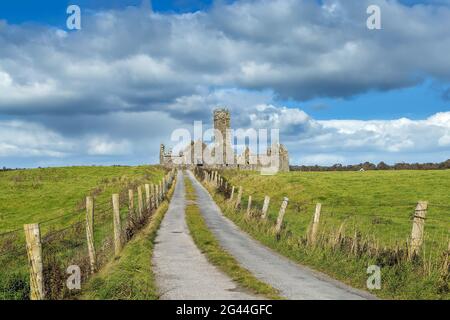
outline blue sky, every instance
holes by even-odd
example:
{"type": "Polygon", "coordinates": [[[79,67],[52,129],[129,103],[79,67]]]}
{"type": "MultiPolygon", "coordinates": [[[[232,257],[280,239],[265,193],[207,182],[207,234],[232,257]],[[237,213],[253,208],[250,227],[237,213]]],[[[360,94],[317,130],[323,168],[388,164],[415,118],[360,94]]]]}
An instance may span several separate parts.
{"type": "MultiPolygon", "coordinates": [[[[83,9],[91,10],[122,9],[128,6],[140,6],[143,0],[79,0],[75,1],[57,0],[43,0],[39,1],[31,0],[16,0],[14,1],[4,1],[0,2],[0,17],[7,20],[11,23],[22,23],[31,22],[43,23],[61,27],[65,26],[66,16],[65,11],[68,5],[73,4],[79,5],[83,9]]],[[[212,0],[152,0],[152,6],[154,11],[163,12],[193,12],[199,10],[205,10],[212,4],[212,0]]]]}
{"type": "Polygon", "coordinates": [[[327,0],[317,1],[249,1],[153,0],[150,10],[138,0],[106,0],[52,1],[17,0],[0,2],[0,135],[0,164],[9,167],[84,164],[133,164],[157,161],[159,141],[168,142],[172,130],[201,119],[209,124],[211,111],[217,105],[226,105],[233,111],[233,125],[247,127],[261,125],[281,127],[282,140],[289,146],[292,164],[325,164],[362,162],[443,161],[450,157],[450,67],[446,56],[450,49],[450,4],[448,0],[360,1],[327,0]],[[383,30],[370,31],[365,28],[365,7],[373,2],[381,5],[383,30]],[[67,32],[65,25],[67,4],[77,4],[82,8],[82,31],[67,32]],[[130,121],[137,123],[132,130],[126,129],[130,121]]]}

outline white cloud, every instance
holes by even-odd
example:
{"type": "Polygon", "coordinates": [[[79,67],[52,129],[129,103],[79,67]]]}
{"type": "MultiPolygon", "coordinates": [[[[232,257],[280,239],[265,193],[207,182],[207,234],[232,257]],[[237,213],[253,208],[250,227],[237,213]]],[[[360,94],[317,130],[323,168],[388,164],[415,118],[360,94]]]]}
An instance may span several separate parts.
{"type": "Polygon", "coordinates": [[[132,153],[132,147],[129,141],[125,140],[116,141],[112,141],[106,137],[94,137],[89,139],[88,146],[88,154],[91,155],[110,155],[108,156],[125,155],[132,153]]]}
{"type": "Polygon", "coordinates": [[[236,116],[250,118],[255,127],[280,128],[281,139],[289,148],[292,158],[302,163],[312,164],[315,160],[319,164],[332,164],[336,161],[346,163],[372,161],[392,161],[399,162],[406,161],[415,162],[422,158],[426,161],[443,161],[450,157],[450,112],[441,112],[422,120],[413,120],[405,118],[390,120],[332,120],[318,121],[310,117],[302,110],[283,107],[257,105],[236,116]],[[435,159],[438,153],[440,158],[435,159]]]}
{"type": "Polygon", "coordinates": [[[72,148],[72,143],[68,141],[58,134],[49,130],[41,125],[33,123],[29,123],[21,121],[0,121],[0,158],[3,157],[63,157],[69,154],[72,148]]]}

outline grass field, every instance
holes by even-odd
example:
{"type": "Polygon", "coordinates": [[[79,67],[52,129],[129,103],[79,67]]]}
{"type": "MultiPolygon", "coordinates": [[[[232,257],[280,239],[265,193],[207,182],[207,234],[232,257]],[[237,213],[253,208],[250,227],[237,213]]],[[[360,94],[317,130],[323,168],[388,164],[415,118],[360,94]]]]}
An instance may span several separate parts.
{"type": "Polygon", "coordinates": [[[295,260],[312,266],[359,288],[365,288],[367,265],[379,263],[384,266],[384,288],[375,294],[389,298],[444,298],[449,299],[449,278],[441,276],[443,256],[447,250],[450,236],[450,171],[377,171],[355,172],[295,172],[283,173],[273,176],[261,176],[257,172],[243,171],[225,171],[221,172],[231,185],[244,187],[241,211],[236,211],[226,202],[221,194],[215,194],[215,198],[226,214],[245,230],[261,241],[283,254],[295,260]],[[310,248],[305,244],[317,201],[323,204],[319,230],[323,239],[330,239],[341,229],[345,241],[355,238],[375,244],[380,248],[378,257],[366,256],[363,248],[355,257],[351,253],[325,248],[310,248]],[[397,265],[391,258],[401,256],[411,233],[413,213],[418,200],[424,200],[429,202],[427,218],[425,222],[425,240],[422,251],[420,267],[413,263],[404,263],[397,265]],[[253,207],[261,209],[265,194],[271,197],[268,220],[264,222],[249,221],[244,215],[249,194],[253,199],[253,207]],[[284,221],[284,229],[281,238],[277,240],[270,231],[276,219],[283,197],[289,197],[289,202],[284,221]]]}
{"type": "MultiPolygon", "coordinates": [[[[50,168],[10,171],[0,171],[0,178],[0,227],[0,233],[22,228],[23,224],[45,221],[77,210],[83,205],[84,197],[90,193],[97,195],[97,201],[104,201],[125,182],[135,180],[152,180],[156,181],[162,178],[164,171],[157,167],[144,166],[130,167],[78,167],[50,168]]],[[[61,225],[72,222],[72,217],[59,221],[61,225]]]]}
{"type": "MultiPolygon", "coordinates": [[[[26,299],[29,291],[23,224],[30,223],[40,223],[44,260],[44,271],[53,275],[58,274],[62,279],[51,279],[59,285],[63,280],[61,270],[55,270],[56,261],[64,261],[68,259],[80,259],[79,255],[85,251],[86,245],[84,226],[85,212],[85,196],[90,195],[95,198],[95,221],[94,228],[95,244],[98,249],[100,264],[109,259],[112,233],[111,193],[121,193],[121,217],[125,221],[127,214],[127,189],[134,189],[137,185],[159,181],[165,173],[162,168],[156,166],[116,167],[74,167],[35,169],[0,172],[0,187],[2,191],[0,195],[0,262],[3,267],[0,273],[0,299],[26,299]]],[[[53,283],[47,283],[48,287],[56,285],[53,283]]],[[[53,297],[60,293],[57,289],[53,297]]]]}
{"type": "Polygon", "coordinates": [[[415,206],[419,200],[429,201],[427,217],[425,228],[425,251],[430,252],[447,247],[450,234],[450,169],[440,171],[377,171],[355,172],[296,172],[284,173],[273,176],[262,176],[255,172],[223,172],[224,176],[234,185],[243,187],[245,195],[253,195],[253,202],[261,206],[265,195],[272,197],[268,216],[275,219],[284,196],[290,198],[285,220],[291,231],[300,235],[305,234],[311,221],[316,203],[322,203],[321,223],[324,228],[337,228],[344,222],[349,232],[356,230],[372,235],[383,245],[406,241],[410,235],[415,206]]]}

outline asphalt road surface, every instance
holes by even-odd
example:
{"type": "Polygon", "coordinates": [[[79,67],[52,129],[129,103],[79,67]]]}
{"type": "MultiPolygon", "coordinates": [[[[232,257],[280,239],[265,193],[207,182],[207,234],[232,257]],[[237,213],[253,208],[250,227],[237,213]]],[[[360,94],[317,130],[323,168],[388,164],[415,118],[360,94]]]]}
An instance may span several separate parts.
{"type": "Polygon", "coordinates": [[[229,300],[239,300],[258,299],[258,297],[242,292],[236,284],[227,276],[208,262],[206,258],[197,248],[190,235],[185,219],[185,209],[186,205],[183,175],[179,170],[174,193],[167,212],[163,220],[155,241],[155,246],[152,261],[161,300],[214,300],[218,299],[229,300]]]}

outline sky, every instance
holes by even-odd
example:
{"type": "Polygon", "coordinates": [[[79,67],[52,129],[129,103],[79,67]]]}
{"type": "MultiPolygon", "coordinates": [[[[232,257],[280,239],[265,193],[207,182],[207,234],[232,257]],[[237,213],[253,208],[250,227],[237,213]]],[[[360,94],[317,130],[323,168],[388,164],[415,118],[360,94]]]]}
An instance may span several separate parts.
{"type": "Polygon", "coordinates": [[[176,144],[169,140],[174,129],[192,127],[194,121],[202,121],[210,127],[212,110],[218,106],[230,108],[233,128],[279,128],[282,141],[289,150],[291,164],[324,165],[370,162],[438,162],[450,159],[450,1],[340,0],[260,0],[226,1],[176,0],[166,1],[72,0],[17,0],[0,2],[0,167],[24,167],[82,165],[140,164],[158,162],[159,143],[176,144]],[[381,30],[368,30],[366,8],[373,3],[381,8],[381,30]],[[81,30],[67,30],[67,7],[76,3],[81,9],[81,30]]]}

